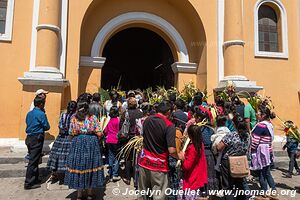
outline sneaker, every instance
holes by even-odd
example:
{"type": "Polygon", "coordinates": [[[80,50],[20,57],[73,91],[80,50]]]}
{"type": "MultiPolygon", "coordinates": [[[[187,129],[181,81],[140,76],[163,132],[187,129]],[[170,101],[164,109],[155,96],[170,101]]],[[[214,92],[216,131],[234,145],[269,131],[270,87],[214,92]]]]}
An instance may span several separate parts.
{"type": "Polygon", "coordinates": [[[298,176],[300,175],[300,171],[298,171],[293,175],[298,176]]]}
{"type": "Polygon", "coordinates": [[[283,178],[292,178],[292,174],[288,173],[284,173],[283,176],[283,178]]]}
{"type": "Polygon", "coordinates": [[[112,178],[114,182],[120,181],[121,179],[121,177],[119,176],[115,176],[112,178]]]}

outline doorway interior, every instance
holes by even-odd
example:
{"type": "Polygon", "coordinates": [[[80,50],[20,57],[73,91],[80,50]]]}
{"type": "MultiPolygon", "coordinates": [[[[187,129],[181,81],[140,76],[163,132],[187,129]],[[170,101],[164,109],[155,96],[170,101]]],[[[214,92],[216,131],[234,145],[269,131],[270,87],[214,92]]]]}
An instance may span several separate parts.
{"type": "Polygon", "coordinates": [[[171,49],[165,40],[158,34],[150,30],[143,28],[128,28],[117,33],[109,39],[103,50],[103,57],[107,58],[102,70],[101,87],[105,89],[110,89],[117,86],[119,84],[122,90],[141,89],[145,89],[149,87],[156,88],[156,86],[163,86],[167,89],[174,86],[175,82],[175,77],[171,66],[174,62],[174,58],[171,49]]]}

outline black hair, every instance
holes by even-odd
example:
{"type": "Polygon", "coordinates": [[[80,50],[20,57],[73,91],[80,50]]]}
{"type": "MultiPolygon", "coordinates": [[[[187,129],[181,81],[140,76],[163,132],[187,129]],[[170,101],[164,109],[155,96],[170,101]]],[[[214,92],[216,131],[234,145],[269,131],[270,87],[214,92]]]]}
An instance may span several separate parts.
{"type": "Polygon", "coordinates": [[[70,101],[67,106],[67,114],[71,114],[76,112],[77,106],[77,102],[75,101],[70,101]]]}
{"type": "Polygon", "coordinates": [[[45,103],[45,99],[37,96],[34,98],[34,105],[35,107],[39,107],[43,105],[44,107],[45,103]]]}
{"type": "Polygon", "coordinates": [[[98,93],[94,93],[92,99],[92,101],[96,102],[100,102],[101,98],[100,94],[98,93]]]}
{"type": "Polygon", "coordinates": [[[198,106],[194,106],[194,110],[195,112],[194,113],[195,117],[199,118],[201,121],[205,119],[207,119],[209,122],[209,118],[207,113],[201,110],[198,106]]]}
{"type": "Polygon", "coordinates": [[[244,141],[248,139],[249,135],[248,131],[247,124],[243,118],[241,116],[237,115],[233,117],[233,123],[234,123],[238,133],[242,141],[244,141]]]}
{"type": "Polygon", "coordinates": [[[77,104],[77,111],[75,117],[80,121],[82,121],[86,119],[84,118],[88,115],[89,111],[89,104],[85,101],[79,101],[77,104]]]}
{"type": "Polygon", "coordinates": [[[119,108],[116,106],[112,106],[109,112],[109,116],[112,118],[115,118],[119,116],[119,108]]]}
{"type": "Polygon", "coordinates": [[[226,126],[226,122],[227,120],[226,116],[222,115],[218,116],[217,115],[216,121],[217,128],[218,127],[226,126]]]}
{"type": "Polygon", "coordinates": [[[87,93],[82,93],[82,95],[81,93],[77,99],[77,103],[81,102],[85,102],[89,104],[91,102],[92,96],[91,94],[87,93]]]}
{"type": "Polygon", "coordinates": [[[174,104],[176,105],[177,109],[179,109],[183,110],[185,107],[185,101],[181,99],[177,99],[174,104]]]}
{"type": "Polygon", "coordinates": [[[164,115],[168,112],[172,110],[172,106],[170,102],[165,100],[160,103],[158,105],[156,109],[157,112],[160,113],[164,114],[164,115]]]}
{"type": "Polygon", "coordinates": [[[200,156],[203,140],[202,138],[201,127],[196,125],[193,125],[189,126],[188,130],[187,130],[189,138],[190,138],[199,156],[200,156]]]}
{"type": "Polygon", "coordinates": [[[241,103],[241,102],[238,96],[235,95],[231,97],[231,101],[232,101],[234,105],[240,105],[241,103]]]}
{"type": "Polygon", "coordinates": [[[274,112],[270,112],[272,111],[267,107],[268,106],[262,105],[259,107],[259,111],[260,111],[262,115],[264,115],[263,119],[266,120],[268,120],[276,118],[276,114],[274,112]]]}
{"type": "Polygon", "coordinates": [[[215,98],[215,102],[217,106],[219,106],[224,107],[225,102],[224,101],[221,97],[218,96],[215,98]]]}
{"type": "Polygon", "coordinates": [[[203,100],[203,96],[200,92],[199,94],[195,95],[193,99],[194,103],[194,105],[198,106],[202,104],[203,100]]]}
{"type": "Polygon", "coordinates": [[[176,102],[177,96],[178,95],[174,92],[173,92],[169,94],[168,93],[168,97],[171,102],[176,102]]]}
{"type": "Polygon", "coordinates": [[[141,109],[143,113],[144,116],[148,115],[150,113],[153,108],[154,107],[150,104],[142,104],[141,109]]]}

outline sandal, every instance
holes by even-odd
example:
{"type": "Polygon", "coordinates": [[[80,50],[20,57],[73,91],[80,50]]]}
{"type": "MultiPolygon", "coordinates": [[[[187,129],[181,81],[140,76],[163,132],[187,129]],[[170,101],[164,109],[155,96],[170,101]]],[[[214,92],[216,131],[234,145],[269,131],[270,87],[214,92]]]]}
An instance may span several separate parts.
{"type": "Polygon", "coordinates": [[[122,179],[125,184],[130,185],[130,180],[129,180],[125,178],[122,179]]]}

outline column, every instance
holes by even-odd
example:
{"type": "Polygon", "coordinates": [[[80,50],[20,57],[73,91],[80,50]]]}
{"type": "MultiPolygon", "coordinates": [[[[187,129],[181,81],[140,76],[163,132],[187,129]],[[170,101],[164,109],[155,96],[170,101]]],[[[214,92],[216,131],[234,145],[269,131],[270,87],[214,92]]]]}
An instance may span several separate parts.
{"type": "Polygon", "coordinates": [[[60,31],[61,23],[61,0],[40,0],[39,15],[39,20],[37,28],[37,45],[36,58],[35,67],[38,71],[39,68],[44,69],[50,69],[59,72],[60,62],[59,63],[60,57],[60,31]]]}
{"type": "Polygon", "coordinates": [[[225,76],[229,76],[244,75],[244,46],[243,35],[242,12],[242,0],[225,0],[225,5],[224,28],[224,46],[223,44],[224,52],[224,70],[225,76]]]}

